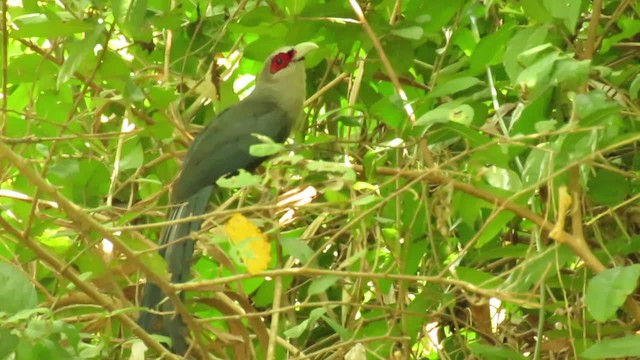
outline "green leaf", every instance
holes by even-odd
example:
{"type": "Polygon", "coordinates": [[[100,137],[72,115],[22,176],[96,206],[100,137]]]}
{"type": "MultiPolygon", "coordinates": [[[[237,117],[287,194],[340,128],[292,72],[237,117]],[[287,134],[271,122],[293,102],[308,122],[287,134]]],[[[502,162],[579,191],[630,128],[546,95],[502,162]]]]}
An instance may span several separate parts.
{"type": "Polygon", "coordinates": [[[486,168],[482,174],[486,181],[493,187],[509,191],[515,193],[522,189],[522,184],[518,175],[513,171],[509,169],[505,169],[497,166],[491,166],[486,168]]]}
{"type": "Polygon", "coordinates": [[[550,23],[553,19],[551,15],[547,10],[541,3],[540,0],[521,0],[522,7],[525,13],[530,16],[537,21],[541,23],[550,23]]]}
{"type": "Polygon", "coordinates": [[[304,332],[306,330],[314,325],[318,319],[320,319],[327,311],[325,307],[321,307],[315,309],[311,311],[308,318],[303,321],[299,324],[289,329],[285,330],[284,334],[289,338],[297,338],[301,336],[304,332]]]}
{"type": "Polygon", "coordinates": [[[461,124],[465,126],[469,126],[473,120],[475,113],[474,109],[470,106],[466,104],[462,104],[454,109],[454,111],[450,113],[450,121],[461,124]]]}
{"type": "Polygon", "coordinates": [[[147,94],[150,100],[150,104],[155,108],[161,110],[165,110],[171,103],[179,98],[179,96],[173,88],[161,86],[154,86],[147,89],[148,93],[147,94]]]}
{"type": "Polygon", "coordinates": [[[435,98],[447,95],[451,95],[456,93],[467,89],[477,85],[483,84],[482,81],[474,77],[460,77],[462,78],[457,78],[438,85],[428,94],[428,98],[435,98]]]}
{"type": "Polygon", "coordinates": [[[36,81],[45,77],[53,77],[57,71],[57,67],[37,54],[26,54],[18,56],[12,58],[7,69],[8,75],[10,82],[14,84],[36,81]]]}
{"type": "Polygon", "coordinates": [[[306,164],[307,169],[314,172],[329,172],[340,173],[344,180],[352,182],[356,181],[356,175],[354,170],[349,166],[345,164],[335,162],[317,161],[308,161],[306,164]]]}
{"type": "Polygon", "coordinates": [[[257,293],[253,297],[254,301],[254,305],[258,307],[269,307],[273,304],[274,296],[273,298],[275,282],[273,281],[264,281],[258,289],[257,293]]]}
{"type": "Polygon", "coordinates": [[[487,359],[493,359],[500,360],[498,359],[513,360],[524,360],[529,359],[518,352],[517,352],[507,347],[494,346],[486,344],[476,342],[469,344],[469,348],[473,354],[480,358],[487,359]]]}
{"type": "Polygon", "coordinates": [[[262,176],[252,174],[244,170],[240,170],[238,174],[234,176],[223,177],[217,180],[216,184],[223,188],[228,188],[233,189],[250,187],[261,183],[262,179],[262,176]]]}
{"type": "Polygon", "coordinates": [[[363,206],[376,202],[381,199],[376,195],[370,195],[372,194],[355,199],[350,203],[354,206],[363,206]]]}
{"type": "Polygon", "coordinates": [[[557,121],[555,120],[543,120],[535,123],[535,128],[538,133],[543,134],[551,132],[557,129],[557,121]]]}
{"type": "Polygon", "coordinates": [[[88,32],[95,29],[96,25],[95,21],[76,19],[70,13],[60,12],[56,14],[58,18],[51,18],[44,14],[30,14],[22,16],[13,19],[13,25],[17,28],[9,33],[12,38],[20,39],[22,38],[39,37],[46,38],[50,37],[67,36],[84,32],[88,32]]]}
{"type": "Polygon", "coordinates": [[[469,123],[473,116],[473,109],[469,106],[465,104],[457,105],[454,103],[446,103],[434,109],[429,111],[418,118],[415,123],[415,126],[424,126],[428,128],[437,123],[446,123],[450,121],[454,121],[462,124],[469,123]]]}
{"type": "Polygon", "coordinates": [[[474,156],[477,156],[481,158],[489,157],[492,161],[480,161],[480,163],[484,164],[488,163],[498,165],[500,164],[500,159],[494,156],[499,155],[493,152],[497,149],[497,145],[487,146],[491,141],[489,138],[478,131],[467,126],[452,121],[437,127],[438,128],[431,133],[434,134],[434,138],[441,136],[448,140],[452,137],[461,137],[472,147],[476,147],[483,146],[482,151],[478,151],[474,152],[474,156]]]}
{"type": "Polygon", "coordinates": [[[508,277],[503,287],[515,292],[525,292],[530,291],[533,286],[539,283],[541,279],[555,277],[559,270],[563,268],[567,262],[575,256],[569,248],[565,246],[559,247],[553,247],[546,249],[541,253],[535,253],[529,252],[525,257],[526,261],[522,263],[515,269],[511,273],[508,277]]]}
{"type": "Polygon", "coordinates": [[[382,44],[393,70],[399,73],[403,73],[409,69],[412,65],[414,56],[413,47],[409,40],[395,36],[390,36],[387,38],[383,39],[382,44]]]}
{"type": "Polygon", "coordinates": [[[61,85],[67,82],[74,74],[74,73],[82,63],[87,55],[91,53],[93,50],[104,29],[104,24],[96,24],[92,32],[87,32],[85,38],[69,46],[70,50],[69,55],[64,62],[59,71],[57,81],[57,89],[60,89],[61,85]]]}
{"type": "Polygon", "coordinates": [[[423,27],[415,26],[409,26],[411,27],[393,29],[392,28],[391,33],[400,37],[412,40],[417,40],[421,39],[425,31],[421,28],[423,27]]]}
{"type": "Polygon", "coordinates": [[[43,308],[32,308],[28,309],[22,310],[8,318],[5,322],[10,323],[17,324],[38,316],[43,317],[49,317],[53,316],[53,312],[49,309],[43,308]]]}
{"type": "Polygon", "coordinates": [[[80,173],[80,162],[76,160],[70,159],[61,159],[53,164],[50,168],[50,173],[58,176],[61,178],[73,178],[80,173]]]}
{"type": "Polygon", "coordinates": [[[501,233],[506,230],[506,225],[513,219],[515,215],[510,212],[503,211],[495,216],[484,226],[482,231],[477,239],[476,248],[480,248],[487,244],[492,240],[496,238],[501,233]]]}
{"type": "Polygon", "coordinates": [[[331,318],[327,316],[322,316],[322,320],[326,322],[340,337],[341,339],[346,341],[353,338],[354,334],[351,332],[346,328],[336,321],[331,318]]]}
{"type": "Polygon", "coordinates": [[[288,13],[292,15],[299,14],[303,11],[306,5],[308,0],[284,0],[284,9],[286,9],[288,13]]]}
{"type": "Polygon", "coordinates": [[[440,32],[443,27],[464,7],[464,2],[461,0],[453,0],[449,1],[407,1],[405,6],[403,2],[403,16],[415,16],[418,23],[422,23],[425,32],[430,33],[440,32]]]}
{"type": "Polygon", "coordinates": [[[296,238],[282,238],[280,241],[283,251],[285,255],[291,256],[298,260],[303,264],[307,264],[309,260],[313,257],[314,251],[304,242],[296,238]]]}
{"type": "Polygon", "coordinates": [[[551,43],[545,43],[530,48],[517,55],[518,61],[526,67],[533,65],[537,61],[547,55],[554,53],[560,55],[559,51],[555,49],[551,43]]]}
{"type": "Polygon", "coordinates": [[[553,159],[553,152],[546,146],[540,146],[531,150],[527,158],[522,173],[522,181],[525,186],[530,186],[538,183],[543,179],[550,175],[550,166],[553,159]]]}
{"type": "Polygon", "coordinates": [[[67,253],[67,252],[75,243],[67,236],[60,234],[56,231],[52,229],[46,229],[41,236],[36,236],[35,239],[39,242],[44,245],[57,255],[61,256],[67,253]]]}
{"type": "Polygon", "coordinates": [[[640,74],[638,74],[634,79],[631,84],[630,86],[629,93],[632,100],[636,100],[640,91],[640,74]]]}
{"type": "Polygon", "coordinates": [[[604,322],[613,318],[617,311],[624,303],[629,295],[632,294],[636,287],[640,276],[640,264],[628,266],[608,269],[596,275],[590,280],[587,288],[585,301],[588,311],[594,319],[600,322],[604,322]]]}
{"type": "Polygon", "coordinates": [[[23,272],[5,262],[0,262],[0,313],[4,312],[10,315],[16,314],[20,311],[34,308],[37,304],[37,298],[35,289],[32,283],[23,272]]]}
{"type": "Polygon", "coordinates": [[[309,287],[308,292],[309,295],[314,295],[326,291],[330,287],[334,285],[342,277],[334,275],[325,275],[327,276],[322,276],[312,281],[309,287]]]}
{"type": "Polygon", "coordinates": [[[623,30],[611,36],[604,37],[602,41],[602,45],[599,51],[602,53],[607,53],[612,46],[618,43],[622,40],[626,39],[631,38],[640,32],[640,20],[628,18],[623,16],[617,23],[617,26],[623,30]]]}
{"type": "Polygon", "coordinates": [[[499,28],[497,32],[488,35],[480,39],[480,40],[473,51],[470,58],[471,71],[475,73],[482,70],[487,66],[499,64],[502,60],[509,40],[514,29],[514,27],[510,25],[504,25],[499,28]]]}
{"type": "Polygon", "coordinates": [[[516,84],[521,86],[523,85],[529,88],[534,88],[538,86],[543,86],[548,85],[548,80],[555,63],[560,56],[558,52],[553,52],[541,58],[533,64],[522,71],[518,76],[516,80],[516,84]]]}
{"type": "Polygon", "coordinates": [[[6,328],[0,328],[0,358],[5,359],[10,354],[14,352],[19,342],[19,338],[15,335],[10,332],[13,330],[6,328]]]}
{"type": "Polygon", "coordinates": [[[494,276],[492,274],[472,268],[460,266],[455,268],[455,272],[458,278],[459,279],[468,283],[475,285],[484,289],[494,289],[501,285],[504,281],[504,280],[494,276]]]}
{"type": "Polygon", "coordinates": [[[145,15],[148,7],[147,0],[111,0],[114,16],[120,27],[126,35],[135,40],[143,40],[145,36],[142,36],[144,27],[145,15]]]}
{"type": "Polygon", "coordinates": [[[555,65],[554,70],[551,76],[552,81],[556,84],[566,83],[570,84],[573,88],[577,88],[587,81],[591,68],[591,60],[576,60],[571,58],[569,59],[562,59],[556,62],[555,65]]]}
{"type": "Polygon", "coordinates": [[[575,97],[576,112],[580,118],[583,125],[595,125],[602,124],[601,120],[608,118],[609,116],[618,112],[620,108],[618,104],[610,100],[606,93],[602,91],[592,91],[586,94],[580,94],[575,97]]]}
{"type": "Polygon", "coordinates": [[[510,257],[517,258],[525,258],[530,250],[528,245],[522,244],[507,244],[503,246],[491,249],[485,248],[480,251],[476,253],[472,253],[469,255],[471,260],[475,263],[476,262],[481,262],[510,257]]]}
{"type": "Polygon", "coordinates": [[[585,350],[581,355],[583,358],[590,359],[610,359],[613,355],[616,358],[640,357],[640,336],[636,335],[628,335],[621,338],[600,340],[585,350]]]}
{"type": "Polygon", "coordinates": [[[581,0],[542,0],[545,7],[552,16],[559,19],[562,19],[564,24],[569,31],[573,34],[576,30],[576,24],[578,20],[580,14],[580,10],[582,2],[581,0]]]}
{"type": "MultiPolygon", "coordinates": [[[[516,80],[524,67],[519,61],[518,56],[525,51],[545,43],[549,30],[548,26],[536,26],[525,28],[519,31],[512,37],[507,46],[503,59],[504,68],[512,82],[516,83],[516,80]]],[[[529,0],[533,2],[537,0],[529,0]]]]}
{"type": "Polygon", "coordinates": [[[624,201],[630,192],[629,183],[623,175],[604,169],[598,169],[595,177],[591,178],[588,183],[588,194],[590,198],[603,205],[610,206],[614,206],[624,201]]]}
{"type": "Polygon", "coordinates": [[[284,144],[272,143],[264,143],[262,144],[257,144],[251,145],[249,151],[251,155],[258,157],[265,157],[273,155],[278,153],[284,150],[285,148],[284,144]]]}
{"type": "Polygon", "coordinates": [[[131,139],[125,143],[122,152],[123,155],[119,162],[120,170],[137,169],[143,166],[144,162],[144,157],[143,150],[142,146],[137,139],[131,139]]]}

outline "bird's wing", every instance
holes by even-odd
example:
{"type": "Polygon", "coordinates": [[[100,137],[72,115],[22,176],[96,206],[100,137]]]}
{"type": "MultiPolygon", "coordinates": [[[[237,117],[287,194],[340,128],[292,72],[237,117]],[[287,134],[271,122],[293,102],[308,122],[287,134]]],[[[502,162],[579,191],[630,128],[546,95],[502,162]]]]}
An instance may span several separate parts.
{"type": "Polygon", "coordinates": [[[258,134],[267,136],[277,142],[283,142],[287,137],[295,120],[291,118],[273,102],[252,101],[248,99],[229,108],[223,112],[206,127],[194,140],[186,155],[181,174],[174,188],[173,195],[174,203],[184,201],[204,187],[214,185],[219,178],[227,174],[233,173],[241,169],[252,171],[265,159],[252,156],[249,152],[250,146],[261,142],[253,134],[258,134]]]}

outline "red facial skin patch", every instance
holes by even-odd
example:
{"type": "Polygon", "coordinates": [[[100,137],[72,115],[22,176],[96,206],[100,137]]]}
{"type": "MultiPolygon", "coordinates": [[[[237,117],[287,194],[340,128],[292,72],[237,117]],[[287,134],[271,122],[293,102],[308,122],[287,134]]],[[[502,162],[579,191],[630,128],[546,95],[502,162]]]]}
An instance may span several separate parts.
{"type": "Polygon", "coordinates": [[[274,74],[283,69],[287,67],[293,59],[295,55],[295,50],[291,50],[287,52],[282,52],[277,54],[271,59],[270,70],[271,74],[274,74]]]}

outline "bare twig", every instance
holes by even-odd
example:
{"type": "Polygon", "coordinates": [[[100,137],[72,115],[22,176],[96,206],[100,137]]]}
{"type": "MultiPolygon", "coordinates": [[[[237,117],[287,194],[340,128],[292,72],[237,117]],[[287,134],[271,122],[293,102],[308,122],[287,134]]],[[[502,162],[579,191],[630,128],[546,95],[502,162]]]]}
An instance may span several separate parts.
{"type": "MultiPolygon", "coordinates": [[[[50,184],[30,167],[26,161],[15,153],[5,144],[0,142],[0,155],[21,172],[29,181],[35,185],[40,192],[52,198],[76,225],[80,232],[85,233],[94,232],[113,243],[117,250],[126,256],[128,260],[134,263],[146,277],[158,285],[169,298],[175,306],[176,310],[188,324],[193,321],[180,299],[163,277],[138,258],[138,254],[127,246],[125,242],[104,227],[93,218],[85,213],[78,207],[63,196],[50,184]]],[[[146,344],[162,353],[166,350],[148,335],[131,319],[122,313],[118,313],[117,317],[122,317],[122,321],[130,327],[146,344]],[[160,351],[160,347],[165,350],[160,351]]],[[[39,256],[57,269],[62,269],[63,274],[71,279],[74,274],[71,269],[53,255],[43,249],[39,256]]],[[[107,310],[111,308],[100,293],[95,294],[86,286],[84,281],[78,278],[76,285],[92,297],[99,303],[104,305],[107,310]]],[[[34,242],[27,242],[36,252],[40,245],[34,242]]],[[[20,234],[20,238],[30,239],[31,238],[20,234]]]]}
{"type": "MultiPolygon", "coordinates": [[[[371,40],[390,79],[396,92],[402,101],[404,109],[412,125],[416,120],[415,114],[406,94],[401,85],[397,75],[394,70],[377,36],[367,21],[360,6],[356,0],[349,0],[349,1],[361,24],[371,40]]],[[[430,168],[434,168],[436,165],[432,154],[428,147],[427,139],[421,138],[418,144],[419,149],[422,156],[425,161],[430,168]]]]}

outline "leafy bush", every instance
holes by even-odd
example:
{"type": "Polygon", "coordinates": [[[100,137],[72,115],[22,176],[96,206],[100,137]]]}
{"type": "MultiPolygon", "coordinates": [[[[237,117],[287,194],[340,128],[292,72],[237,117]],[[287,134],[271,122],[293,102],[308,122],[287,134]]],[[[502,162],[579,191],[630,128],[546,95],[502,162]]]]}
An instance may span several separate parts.
{"type": "Polygon", "coordinates": [[[321,48],[307,57],[307,108],[299,130],[285,148],[268,145],[255,150],[277,154],[255,175],[242,174],[232,179],[211,206],[199,239],[192,282],[173,286],[184,294],[194,353],[213,358],[248,359],[401,358],[486,359],[640,357],[640,343],[635,333],[640,316],[636,293],[640,239],[640,136],[638,36],[640,25],[636,3],[622,0],[425,1],[233,0],[209,1],[115,0],[40,2],[28,0],[5,2],[3,29],[0,170],[0,359],[153,358],[167,353],[163,337],[147,334],[135,324],[143,279],[165,282],[169,275],[155,244],[163,224],[170,187],[192,136],[218,112],[247,95],[266,55],[281,45],[314,40],[321,48]],[[249,274],[246,269],[247,247],[229,241],[222,227],[232,215],[241,213],[271,240],[271,260],[265,273],[249,274]]]}

